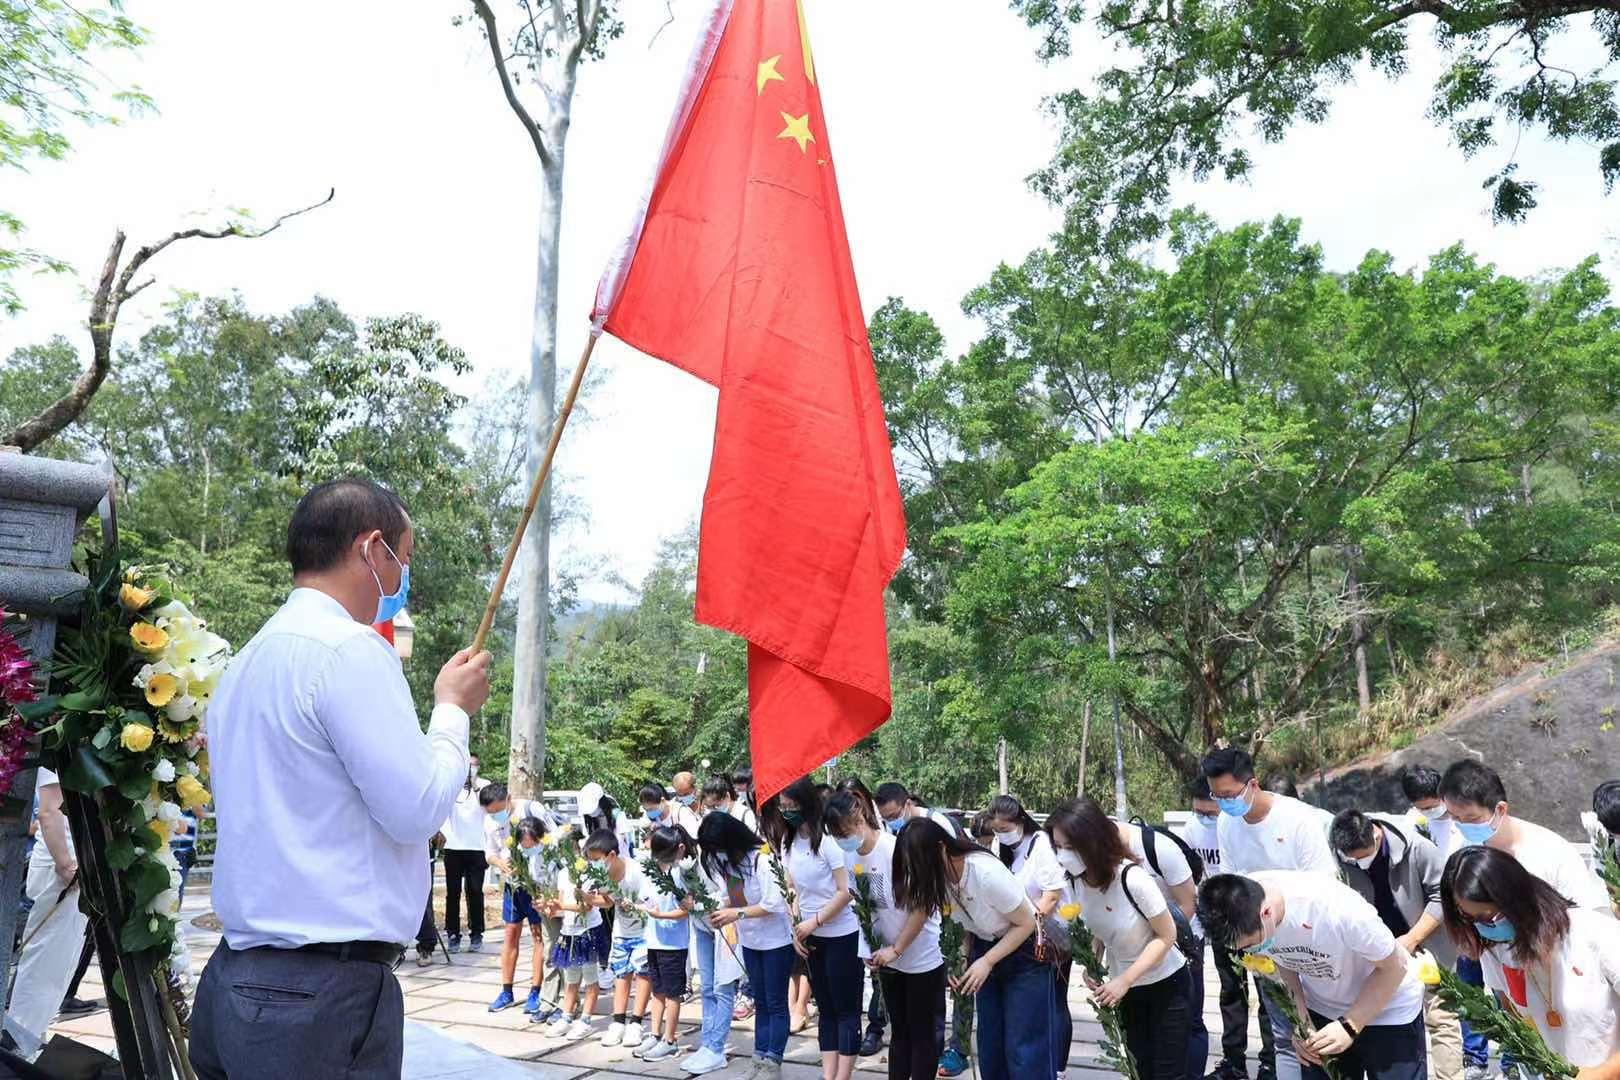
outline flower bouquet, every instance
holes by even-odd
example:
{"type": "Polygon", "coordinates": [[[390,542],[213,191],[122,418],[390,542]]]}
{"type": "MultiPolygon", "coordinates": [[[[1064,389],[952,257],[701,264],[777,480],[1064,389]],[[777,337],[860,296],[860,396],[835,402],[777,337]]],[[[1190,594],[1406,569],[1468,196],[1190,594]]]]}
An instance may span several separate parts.
{"type": "MultiPolygon", "coordinates": [[[[1276,1009],[1285,1017],[1296,1039],[1303,1041],[1315,1034],[1316,1030],[1308,1015],[1301,1013],[1290,989],[1281,979],[1278,966],[1272,958],[1263,954],[1249,953],[1242,957],[1242,967],[1258,976],[1261,987],[1272,1007],[1276,1009]]],[[[1339,1073],[1336,1065],[1330,1058],[1324,1058],[1321,1067],[1329,1077],[1338,1080],[1339,1073]]]]}
{"type": "Polygon", "coordinates": [[[605,867],[593,863],[583,857],[575,859],[574,870],[585,891],[608,897],[616,906],[633,908],[633,902],[623,894],[618,884],[614,882],[605,867]]]}
{"type": "Polygon", "coordinates": [[[974,996],[955,990],[966,969],[965,932],[962,925],[953,918],[950,904],[941,910],[941,925],[940,944],[950,990],[953,1028],[957,1043],[964,1047],[970,1045],[973,1032],[974,996]]]}
{"type": "Polygon", "coordinates": [[[523,849],[515,832],[507,837],[509,873],[505,874],[507,887],[523,891],[534,901],[542,899],[542,888],[533,876],[529,858],[530,852],[523,849]]]}
{"type": "MultiPolygon", "coordinates": [[[[870,878],[862,864],[855,864],[852,869],[853,881],[851,888],[852,903],[865,943],[873,955],[885,945],[875,926],[876,903],[870,878]]],[[[873,978],[874,995],[881,1000],[882,996],[881,980],[873,978]]]]}
{"type": "Polygon", "coordinates": [[[1419,961],[1418,977],[1426,986],[1433,987],[1448,1007],[1477,1034],[1497,1044],[1504,1055],[1510,1055],[1526,1074],[1554,1080],[1575,1076],[1579,1070],[1550,1049],[1535,1026],[1508,1003],[1483,989],[1463,982],[1453,971],[1441,969],[1432,957],[1426,956],[1419,961]]]}
{"type": "MultiPolygon", "coordinates": [[[[1081,917],[1081,906],[1075,902],[1060,907],[1058,913],[1067,928],[1071,953],[1089,979],[1099,984],[1108,981],[1109,974],[1096,950],[1094,936],[1081,917]]],[[[1093,1005],[1104,1034],[1100,1047],[1103,1060],[1121,1075],[1138,1080],[1139,1072],[1124,1037],[1123,1022],[1116,1006],[1105,1005],[1093,999],[1093,1005]]]]}
{"type": "Polygon", "coordinates": [[[793,921],[798,921],[798,898],[792,887],[783,863],[768,841],[760,846],[759,853],[767,859],[773,877],[785,900],[793,921]]]}

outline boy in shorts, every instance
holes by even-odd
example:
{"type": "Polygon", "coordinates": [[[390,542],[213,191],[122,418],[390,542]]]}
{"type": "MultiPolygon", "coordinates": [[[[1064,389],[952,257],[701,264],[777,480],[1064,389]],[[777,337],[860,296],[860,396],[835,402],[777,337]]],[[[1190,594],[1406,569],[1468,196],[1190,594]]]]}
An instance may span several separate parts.
{"type": "Polygon", "coordinates": [[[615,907],[609,965],[614,978],[612,1021],[600,1042],[605,1047],[627,1045],[638,1050],[643,1042],[642,1020],[646,1015],[651,988],[647,975],[646,918],[642,910],[646,882],[639,866],[620,852],[620,840],[612,830],[599,829],[588,838],[584,846],[584,858],[602,867],[613,883],[616,896],[593,894],[593,902],[602,907],[615,907]],[[635,990],[632,1013],[632,984],[635,990]]]}

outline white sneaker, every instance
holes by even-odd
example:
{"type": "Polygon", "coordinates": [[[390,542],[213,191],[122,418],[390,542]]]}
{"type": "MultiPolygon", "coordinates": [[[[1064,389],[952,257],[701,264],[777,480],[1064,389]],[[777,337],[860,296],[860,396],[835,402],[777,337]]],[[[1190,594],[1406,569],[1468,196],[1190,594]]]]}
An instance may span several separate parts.
{"type": "Polygon", "coordinates": [[[726,1068],[727,1060],[724,1055],[707,1048],[700,1047],[696,1052],[679,1063],[680,1067],[684,1071],[693,1075],[700,1075],[726,1068]]]}
{"type": "MultiPolygon", "coordinates": [[[[622,1045],[638,1049],[642,1047],[643,1041],[646,1036],[639,1022],[631,1021],[623,1026],[622,1033],[622,1045]]],[[[615,1045],[607,1044],[604,1039],[604,1045],[615,1045]]]]}
{"type": "Polygon", "coordinates": [[[564,1037],[570,1027],[570,1021],[568,1017],[559,1012],[544,1028],[544,1033],[547,1037],[556,1038],[564,1037]]]}
{"type": "MultiPolygon", "coordinates": [[[[632,1052],[633,1057],[644,1059],[647,1054],[661,1044],[661,1040],[656,1036],[649,1033],[637,1044],[632,1052]]],[[[629,1045],[628,1037],[625,1044],[629,1045]]]]}
{"type": "Polygon", "coordinates": [[[564,1037],[572,1042],[588,1037],[592,1032],[592,1025],[581,1017],[573,1021],[568,1028],[564,1037]]]}
{"type": "Polygon", "coordinates": [[[626,1025],[620,1022],[614,1021],[606,1030],[600,1040],[600,1044],[605,1047],[614,1047],[619,1046],[625,1041],[626,1025]]]}
{"type": "Polygon", "coordinates": [[[679,1054],[679,1048],[677,1044],[660,1040],[655,1046],[641,1055],[642,1060],[648,1062],[658,1061],[679,1054]]]}

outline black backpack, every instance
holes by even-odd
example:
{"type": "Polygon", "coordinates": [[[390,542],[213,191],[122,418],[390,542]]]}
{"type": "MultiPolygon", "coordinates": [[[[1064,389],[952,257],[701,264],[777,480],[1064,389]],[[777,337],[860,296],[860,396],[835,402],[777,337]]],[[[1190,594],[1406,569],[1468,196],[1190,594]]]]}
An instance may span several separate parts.
{"type": "Polygon", "coordinates": [[[1204,861],[1185,841],[1170,830],[1148,824],[1140,815],[1131,818],[1129,823],[1138,826],[1141,830],[1146,858],[1152,869],[1159,877],[1163,878],[1156,852],[1156,834],[1161,834],[1171,840],[1182,852],[1192,872],[1192,879],[1195,887],[1202,882],[1205,871],[1204,861]]]}

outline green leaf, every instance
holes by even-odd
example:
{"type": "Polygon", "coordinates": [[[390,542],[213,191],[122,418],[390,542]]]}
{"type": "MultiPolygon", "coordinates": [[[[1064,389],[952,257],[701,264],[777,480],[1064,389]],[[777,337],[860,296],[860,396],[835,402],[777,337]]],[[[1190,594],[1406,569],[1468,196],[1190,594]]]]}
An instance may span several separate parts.
{"type": "Polygon", "coordinates": [[[142,910],[130,916],[123,927],[120,936],[120,944],[125,952],[139,952],[154,948],[164,942],[164,937],[150,928],[155,918],[161,928],[164,920],[142,910]]]}
{"type": "Polygon", "coordinates": [[[142,769],[137,767],[136,771],[120,777],[117,782],[117,788],[120,794],[129,799],[136,800],[144,799],[150,792],[152,781],[151,776],[142,769]]]}
{"type": "Polygon", "coordinates": [[[79,712],[89,712],[102,708],[106,703],[106,696],[105,692],[94,690],[85,690],[71,693],[62,697],[59,703],[59,708],[64,711],[79,712]]]}
{"type": "Polygon", "coordinates": [[[170,887],[170,878],[168,869],[161,864],[149,859],[143,859],[134,863],[126,875],[125,882],[133,896],[132,907],[143,912],[147,905],[157,896],[170,887]]]}
{"type": "Polygon", "coordinates": [[[99,751],[107,748],[112,739],[112,728],[104,726],[95,735],[91,741],[91,745],[99,751]]]}
{"type": "Polygon", "coordinates": [[[92,794],[113,785],[114,781],[104,765],[89,747],[81,745],[72,749],[70,759],[60,774],[61,782],[66,789],[85,794],[92,794]]]}
{"type": "Polygon", "coordinates": [[[121,1000],[128,1001],[128,995],[122,970],[120,969],[114,972],[112,987],[114,991],[121,1000]]]}
{"type": "Polygon", "coordinates": [[[16,712],[23,719],[25,723],[34,724],[47,718],[57,711],[58,706],[61,700],[60,696],[50,695],[39,699],[33,702],[24,703],[16,706],[16,712]]]}
{"type": "Polygon", "coordinates": [[[138,858],[134,844],[129,835],[121,832],[115,832],[107,847],[106,860],[113,869],[122,871],[128,869],[138,858]]]}

